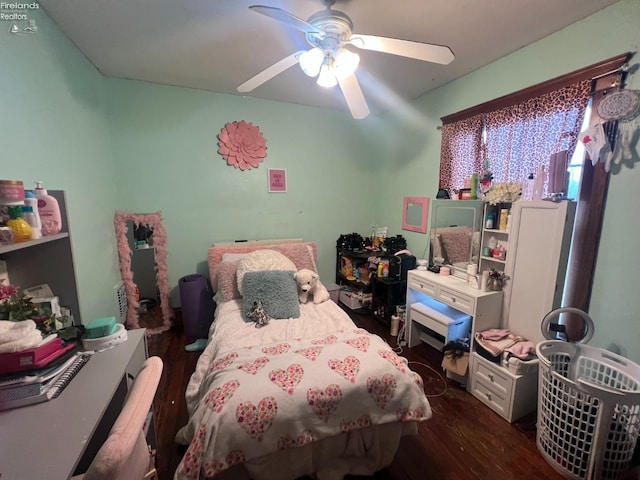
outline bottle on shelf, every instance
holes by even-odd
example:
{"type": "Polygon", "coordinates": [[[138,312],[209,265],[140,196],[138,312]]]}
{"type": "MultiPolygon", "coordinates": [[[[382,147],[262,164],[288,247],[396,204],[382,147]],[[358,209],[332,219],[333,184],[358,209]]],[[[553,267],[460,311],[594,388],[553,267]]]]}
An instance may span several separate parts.
{"type": "Polygon", "coordinates": [[[487,229],[493,229],[495,224],[494,215],[493,213],[488,213],[487,216],[485,227],[487,229]]]}
{"type": "Polygon", "coordinates": [[[25,193],[25,197],[24,202],[25,206],[30,206],[34,214],[36,220],[36,224],[37,238],[41,238],[42,234],[42,227],[39,215],[38,208],[38,201],[33,191],[27,190],[25,193]]]}
{"type": "Polygon", "coordinates": [[[43,235],[53,235],[59,233],[62,227],[61,215],[59,205],[55,197],[51,196],[43,186],[43,182],[37,180],[35,192],[38,202],[38,210],[41,222],[43,235]]]}
{"type": "Polygon", "coordinates": [[[533,200],[533,192],[535,180],[534,179],[534,174],[530,173],[523,185],[522,200],[529,201],[533,200]]]}
{"type": "Polygon", "coordinates": [[[22,211],[21,217],[28,223],[31,229],[31,234],[30,239],[37,239],[41,238],[40,233],[38,226],[37,217],[36,217],[32,207],[29,205],[25,205],[21,207],[22,211]]]}
{"type": "Polygon", "coordinates": [[[507,229],[509,212],[509,209],[501,209],[500,211],[499,224],[499,230],[504,231],[508,230],[507,229]]]}
{"type": "Polygon", "coordinates": [[[10,206],[8,209],[10,219],[7,221],[7,225],[13,232],[15,242],[22,242],[31,240],[32,231],[29,225],[22,217],[22,206],[18,205],[14,206],[10,206]]]}
{"type": "Polygon", "coordinates": [[[543,194],[544,190],[544,186],[546,182],[546,171],[544,165],[541,165],[539,170],[535,178],[533,190],[533,200],[538,200],[542,199],[543,194]]]}

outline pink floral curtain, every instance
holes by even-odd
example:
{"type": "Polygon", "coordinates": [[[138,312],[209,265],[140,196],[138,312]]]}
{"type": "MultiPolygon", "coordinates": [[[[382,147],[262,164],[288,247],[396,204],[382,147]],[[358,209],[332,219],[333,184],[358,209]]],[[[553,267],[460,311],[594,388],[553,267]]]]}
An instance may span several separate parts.
{"type": "Polygon", "coordinates": [[[439,184],[441,188],[445,188],[451,192],[462,187],[464,178],[468,178],[475,172],[480,172],[482,164],[482,115],[477,115],[454,123],[442,125],[442,134],[440,170],[439,184]]]}
{"type": "Polygon", "coordinates": [[[567,150],[569,159],[573,154],[591,93],[591,79],[580,82],[495,111],[479,115],[443,126],[440,177],[440,187],[451,189],[462,188],[464,179],[473,173],[484,174],[483,161],[488,158],[494,182],[524,181],[530,173],[536,174],[542,164],[548,169],[550,156],[556,152],[567,150]],[[482,143],[483,131],[486,139],[482,143]]]}

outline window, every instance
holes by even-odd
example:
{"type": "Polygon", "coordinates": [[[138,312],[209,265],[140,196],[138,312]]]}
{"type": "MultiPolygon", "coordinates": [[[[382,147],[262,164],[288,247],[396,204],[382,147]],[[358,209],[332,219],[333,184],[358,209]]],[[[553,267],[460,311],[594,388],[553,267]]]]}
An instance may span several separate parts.
{"type": "MultiPolygon", "coordinates": [[[[587,311],[588,307],[596,261],[609,177],[600,164],[593,165],[579,148],[576,135],[587,126],[601,120],[588,107],[592,98],[594,105],[613,83],[623,84],[626,70],[622,68],[631,58],[631,52],[620,55],[551,80],[453,114],[443,117],[440,180],[440,188],[460,188],[463,179],[476,172],[481,173],[485,154],[490,160],[495,180],[524,180],[538,162],[548,162],[550,154],[569,149],[570,195],[578,199],[563,306],[572,306],[587,311]],[[544,101],[544,96],[562,91],[566,88],[574,89],[584,95],[584,85],[588,86],[586,97],[577,96],[577,103],[567,103],[561,110],[563,117],[553,114],[553,102],[544,101]],[[554,132],[551,142],[534,143],[538,137],[547,136],[547,132],[554,132]],[[539,110],[547,113],[537,116],[539,110]]],[[[617,122],[608,122],[605,128],[612,146],[617,129],[617,122]]]]}
{"type": "Polygon", "coordinates": [[[591,90],[591,79],[584,79],[574,84],[491,111],[444,125],[443,130],[440,187],[452,190],[462,187],[465,178],[475,172],[483,174],[486,160],[496,182],[524,181],[530,173],[537,173],[543,164],[548,172],[550,155],[565,150],[570,157],[575,149],[591,90]]]}

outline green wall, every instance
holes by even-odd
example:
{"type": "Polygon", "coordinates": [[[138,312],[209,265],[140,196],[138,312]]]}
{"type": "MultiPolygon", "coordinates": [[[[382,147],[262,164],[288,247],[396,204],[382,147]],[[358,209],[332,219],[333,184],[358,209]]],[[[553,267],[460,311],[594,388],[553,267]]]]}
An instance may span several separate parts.
{"type": "Polygon", "coordinates": [[[65,191],[66,196],[82,318],[89,319],[115,313],[113,287],[119,280],[118,260],[114,245],[113,218],[116,178],[111,159],[111,142],[108,132],[104,78],[54,25],[43,11],[30,11],[29,16],[37,21],[38,33],[28,35],[9,34],[10,22],[0,20],[0,97],[3,111],[0,116],[1,178],[23,180],[26,188],[33,188],[35,180],[42,180],[46,188],[65,191]]]}
{"type": "MultiPolygon", "coordinates": [[[[423,195],[434,197],[437,191],[440,147],[439,118],[628,51],[638,52],[640,40],[640,3],[636,0],[624,0],[534,44],[423,96],[402,112],[394,112],[385,116],[389,130],[389,142],[380,145],[380,150],[388,147],[377,160],[376,171],[378,182],[385,181],[388,186],[376,204],[376,217],[379,222],[396,228],[399,221],[396,205],[401,205],[401,195],[423,195]],[[397,158],[397,153],[403,147],[406,153],[402,160],[397,158]],[[424,130],[414,128],[419,123],[424,123],[424,130]]],[[[611,173],[604,222],[589,312],[596,324],[596,333],[590,344],[612,350],[640,363],[640,329],[638,322],[640,299],[636,272],[640,270],[640,252],[637,245],[640,234],[640,217],[633,213],[640,203],[637,193],[640,177],[637,155],[635,161],[611,173]]],[[[426,235],[407,233],[409,248],[421,255],[426,244],[426,235]]],[[[628,88],[640,89],[640,74],[636,73],[628,77],[628,88]]],[[[637,55],[630,62],[637,67],[637,55]]],[[[640,122],[637,118],[634,123],[637,130],[640,122]]]]}
{"type": "MultiPolygon", "coordinates": [[[[0,29],[0,81],[3,109],[0,125],[2,148],[2,178],[22,178],[27,184],[42,179],[49,188],[67,191],[81,308],[85,320],[114,313],[113,287],[119,280],[112,216],[117,209],[136,213],[162,211],[168,235],[169,269],[173,305],[177,305],[176,287],[181,276],[195,272],[206,273],[206,252],[211,243],[236,239],[301,236],[319,243],[319,267],[322,278],[333,282],[335,240],[340,233],[368,233],[373,224],[388,226],[390,234],[403,233],[415,254],[421,256],[426,244],[426,235],[400,231],[402,196],[436,196],[440,145],[440,117],[638,47],[639,39],[640,1],[623,0],[609,8],[429,94],[394,112],[354,122],[345,113],[139,82],[104,78],[53,24],[42,10],[32,13],[40,29],[36,35],[12,35],[0,29]],[[268,155],[259,169],[243,172],[228,166],[217,153],[217,135],[225,123],[242,119],[258,125],[267,139],[268,155]],[[289,191],[284,195],[267,193],[267,168],[287,168],[289,191]]],[[[633,289],[640,259],[634,244],[640,233],[640,221],[630,212],[637,203],[638,168],[626,167],[612,174],[590,313],[596,321],[597,331],[592,344],[609,348],[640,362],[639,335],[635,317],[640,308],[640,300],[633,289]]],[[[630,88],[640,88],[638,74],[630,76],[630,88]]]]}
{"type": "MultiPolygon", "coordinates": [[[[318,267],[322,278],[329,282],[335,281],[335,244],[340,233],[369,231],[373,218],[371,203],[373,173],[367,147],[361,145],[359,129],[364,125],[353,121],[342,113],[188,89],[111,79],[108,83],[109,98],[109,119],[112,133],[114,162],[118,175],[118,195],[117,208],[137,213],[161,211],[167,233],[169,253],[168,269],[172,286],[176,286],[180,277],[193,273],[207,274],[206,258],[208,248],[215,242],[250,239],[300,237],[318,242],[319,248],[318,267]],[[267,156],[259,168],[242,171],[228,165],[217,152],[217,137],[226,122],[246,120],[259,127],[267,142],[267,156]],[[267,174],[269,168],[284,168],[287,172],[287,193],[268,193],[267,174]]],[[[173,304],[179,304],[179,292],[174,288],[172,294],[173,304]]]]}

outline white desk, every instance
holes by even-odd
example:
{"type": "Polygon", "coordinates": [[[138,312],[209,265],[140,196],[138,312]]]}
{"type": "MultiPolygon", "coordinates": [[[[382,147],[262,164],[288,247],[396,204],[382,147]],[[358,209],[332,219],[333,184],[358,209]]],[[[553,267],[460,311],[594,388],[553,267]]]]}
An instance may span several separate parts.
{"type": "Polygon", "coordinates": [[[99,447],[109,430],[122,405],[123,394],[139,371],[147,355],[147,350],[144,329],[128,330],[128,340],[108,350],[95,354],[57,398],[47,402],[6,411],[0,412],[0,479],[5,480],[31,480],[42,479],[61,480],[69,478],[80,463],[88,464],[95,453],[94,448],[99,447]],[[88,458],[81,459],[86,452],[88,458]]]}
{"type": "Polygon", "coordinates": [[[443,276],[427,271],[410,270],[408,274],[407,297],[406,302],[407,312],[408,346],[412,347],[420,343],[421,338],[427,338],[422,334],[422,327],[430,327],[422,320],[423,316],[413,315],[411,306],[415,303],[419,303],[426,298],[434,299],[462,313],[470,315],[472,319],[471,328],[468,334],[472,339],[474,332],[499,327],[502,305],[502,292],[489,291],[485,292],[470,287],[461,279],[451,276],[443,276]]]}

